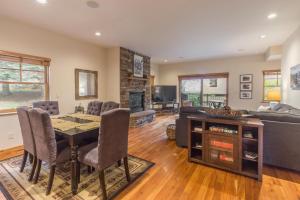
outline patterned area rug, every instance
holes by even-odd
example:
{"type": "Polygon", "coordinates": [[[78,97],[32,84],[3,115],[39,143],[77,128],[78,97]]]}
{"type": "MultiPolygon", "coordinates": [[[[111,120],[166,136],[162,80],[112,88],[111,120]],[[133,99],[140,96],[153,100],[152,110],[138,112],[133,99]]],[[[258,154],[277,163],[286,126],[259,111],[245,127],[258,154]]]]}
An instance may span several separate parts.
{"type": "MultiPolygon", "coordinates": [[[[87,200],[102,199],[102,194],[100,189],[100,185],[97,171],[90,174],[87,173],[87,167],[81,166],[81,181],[78,187],[78,195],[73,196],[71,192],[70,179],[70,166],[68,163],[63,166],[57,167],[51,194],[46,197],[45,193],[47,185],[49,172],[47,164],[43,164],[38,183],[34,184],[27,180],[31,167],[28,161],[23,173],[18,172],[21,164],[22,157],[16,157],[0,162],[0,200],[1,198],[1,192],[8,200],[11,196],[12,199],[20,199],[25,200],[29,199],[36,200],[64,200],[68,199],[81,200],[87,200]]],[[[127,182],[124,169],[123,163],[120,168],[115,165],[105,170],[106,187],[109,198],[113,198],[129,185],[130,183],[127,182]]],[[[131,183],[134,181],[155,164],[137,157],[129,156],[128,160],[131,178],[131,183]]]]}

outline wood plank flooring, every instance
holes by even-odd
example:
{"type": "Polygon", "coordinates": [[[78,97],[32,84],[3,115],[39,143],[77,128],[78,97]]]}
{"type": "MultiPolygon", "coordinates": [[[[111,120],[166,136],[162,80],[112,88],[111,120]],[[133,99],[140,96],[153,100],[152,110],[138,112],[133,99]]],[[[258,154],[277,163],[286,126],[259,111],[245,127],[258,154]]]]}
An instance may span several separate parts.
{"type": "MultiPolygon", "coordinates": [[[[174,200],[179,199],[195,199],[199,200],[203,199],[207,200],[214,199],[229,199],[242,199],[289,200],[300,200],[300,173],[280,169],[268,166],[264,166],[263,173],[263,182],[259,182],[253,179],[231,173],[202,165],[187,162],[187,149],[177,147],[174,141],[169,141],[165,133],[166,126],[175,120],[174,116],[157,117],[156,121],[141,128],[131,129],[129,135],[129,154],[157,163],[138,180],[121,193],[116,199],[121,200],[130,200],[135,199],[139,200],[162,199],[170,199],[174,200]]],[[[11,152],[5,155],[5,152],[0,152],[0,160],[15,155],[11,152]]],[[[15,153],[20,153],[20,150],[16,150],[15,153]]]]}

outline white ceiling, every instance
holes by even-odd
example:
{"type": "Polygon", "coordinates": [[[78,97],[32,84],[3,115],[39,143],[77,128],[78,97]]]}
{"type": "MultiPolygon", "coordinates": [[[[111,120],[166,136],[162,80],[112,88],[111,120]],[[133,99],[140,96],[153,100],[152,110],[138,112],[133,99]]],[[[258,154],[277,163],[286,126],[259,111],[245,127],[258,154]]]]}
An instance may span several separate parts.
{"type": "Polygon", "coordinates": [[[294,0],[95,0],[100,6],[94,10],[86,6],[87,0],[49,0],[47,5],[38,4],[35,0],[0,0],[0,14],[39,26],[44,28],[105,46],[121,46],[129,48],[152,57],[152,61],[158,63],[166,59],[173,62],[196,59],[204,59],[220,57],[262,53],[270,46],[282,44],[287,38],[300,24],[300,0],[294,0]],[[279,16],[273,20],[268,20],[267,15],[272,12],[276,12],[279,16]],[[99,30],[103,36],[97,37],[93,34],[99,30]],[[265,40],[259,39],[262,34],[268,35],[265,40]]]}

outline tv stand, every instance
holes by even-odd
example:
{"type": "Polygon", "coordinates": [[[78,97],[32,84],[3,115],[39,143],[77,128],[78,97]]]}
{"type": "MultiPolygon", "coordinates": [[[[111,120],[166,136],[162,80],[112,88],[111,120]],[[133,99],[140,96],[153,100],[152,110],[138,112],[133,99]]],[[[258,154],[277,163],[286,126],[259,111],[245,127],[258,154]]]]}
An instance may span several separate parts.
{"type": "Polygon", "coordinates": [[[162,113],[178,113],[179,109],[179,103],[173,102],[152,102],[151,105],[151,109],[155,110],[157,114],[162,113]]]}

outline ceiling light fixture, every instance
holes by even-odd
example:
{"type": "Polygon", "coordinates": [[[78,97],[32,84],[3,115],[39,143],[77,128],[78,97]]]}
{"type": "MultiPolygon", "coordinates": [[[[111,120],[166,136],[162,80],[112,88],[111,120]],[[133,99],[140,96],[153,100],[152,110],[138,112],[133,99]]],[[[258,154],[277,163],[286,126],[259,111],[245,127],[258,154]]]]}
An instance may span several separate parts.
{"type": "Polygon", "coordinates": [[[47,4],[49,2],[46,0],[35,0],[39,3],[42,4],[47,4]]]}
{"type": "Polygon", "coordinates": [[[261,39],[265,39],[266,37],[266,35],[261,35],[260,37],[261,39]]]}
{"type": "Polygon", "coordinates": [[[87,1],[86,3],[89,8],[98,8],[99,6],[99,5],[96,1],[90,0],[91,1],[87,1]]]}
{"type": "Polygon", "coordinates": [[[277,16],[277,14],[275,13],[271,13],[268,15],[268,19],[275,19],[277,16]]]}
{"type": "Polygon", "coordinates": [[[96,32],[95,35],[99,37],[100,36],[102,35],[101,32],[96,32]]]}
{"type": "Polygon", "coordinates": [[[169,61],[166,59],[165,58],[164,63],[167,63],[169,61]]]}

